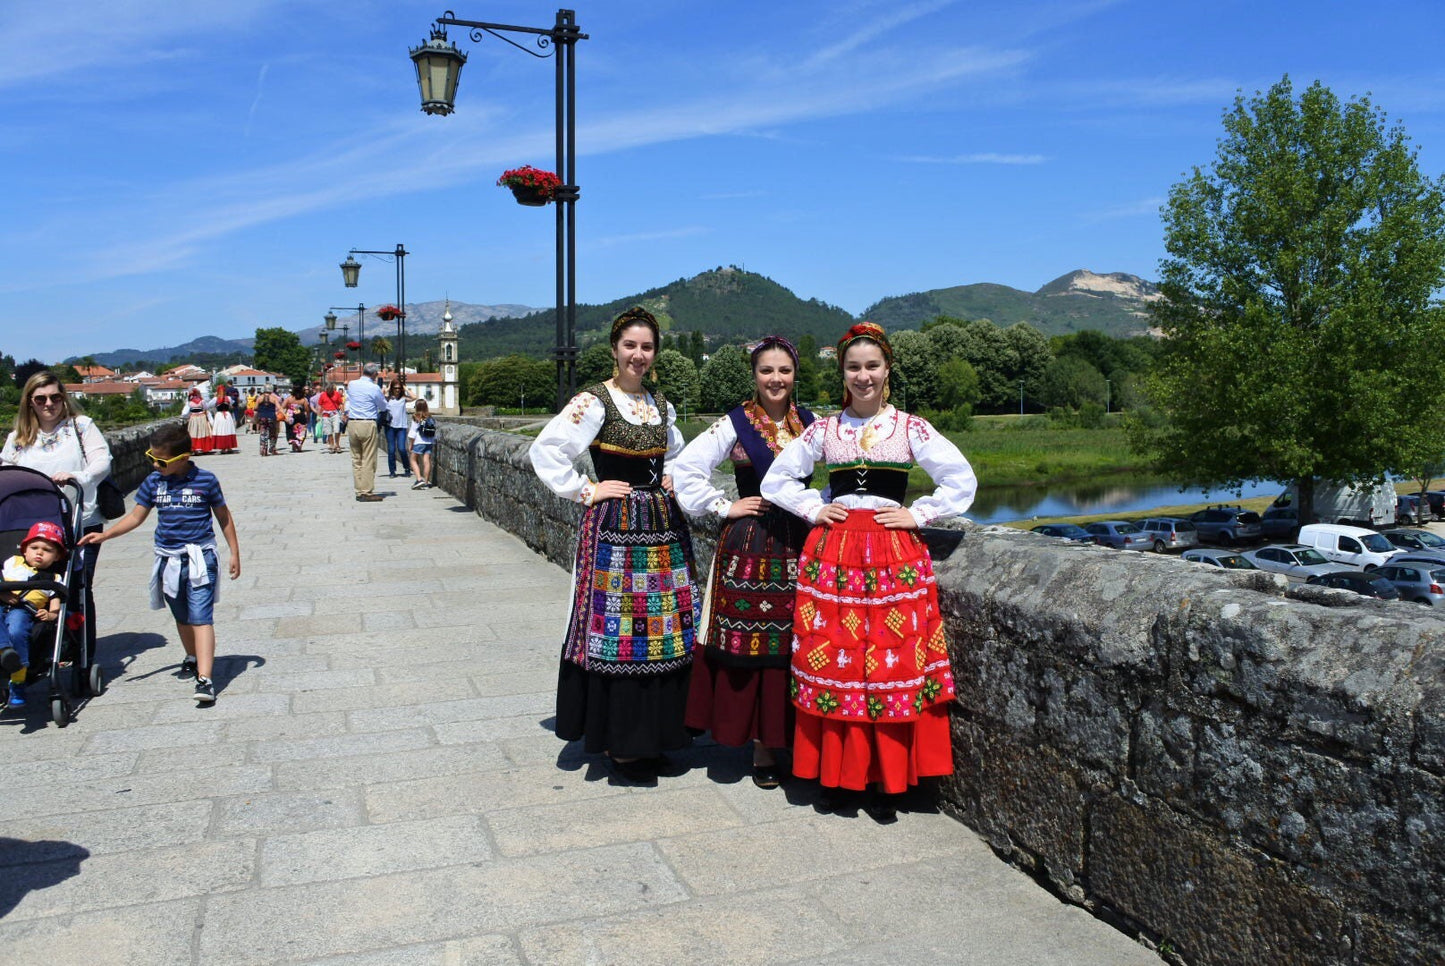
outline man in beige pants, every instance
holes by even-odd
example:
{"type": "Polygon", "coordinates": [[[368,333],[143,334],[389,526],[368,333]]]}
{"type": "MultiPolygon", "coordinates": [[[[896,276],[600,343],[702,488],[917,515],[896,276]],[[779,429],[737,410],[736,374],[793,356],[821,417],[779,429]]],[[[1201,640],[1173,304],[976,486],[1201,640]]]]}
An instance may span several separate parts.
{"type": "Polygon", "coordinates": [[[349,382],[347,389],[347,437],[352,459],[355,499],[359,502],[379,502],[384,498],[374,493],[374,486],[379,436],[377,420],[379,413],[386,409],[385,396],[376,382],[380,369],[374,362],[364,365],[362,376],[349,382]]]}

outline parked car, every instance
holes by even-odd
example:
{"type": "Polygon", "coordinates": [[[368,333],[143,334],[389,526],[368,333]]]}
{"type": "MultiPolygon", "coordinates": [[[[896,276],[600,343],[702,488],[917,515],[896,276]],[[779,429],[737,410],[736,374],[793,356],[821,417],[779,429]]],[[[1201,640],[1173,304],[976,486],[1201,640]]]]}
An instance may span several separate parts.
{"type": "Polygon", "coordinates": [[[1257,513],[1235,506],[1220,505],[1198,511],[1191,515],[1189,520],[1195,524],[1198,537],[1203,541],[1234,545],[1255,540],[1261,536],[1260,517],[1257,513]]]}
{"type": "Polygon", "coordinates": [[[1303,581],[1319,574],[1359,570],[1346,564],[1332,563],[1315,548],[1296,544],[1272,544],[1243,555],[1260,569],[1283,574],[1291,578],[1303,581]]]}
{"type": "Polygon", "coordinates": [[[1396,504],[1395,523],[1410,525],[1424,523],[1430,512],[1428,503],[1423,505],[1419,495],[1399,494],[1396,498],[1396,504]]]}
{"type": "Polygon", "coordinates": [[[1393,545],[1401,550],[1410,551],[1414,550],[1445,551],[1445,539],[1428,530],[1407,528],[1399,528],[1381,531],[1380,535],[1384,537],[1393,545]]]}
{"type": "Polygon", "coordinates": [[[1207,548],[1193,548],[1185,551],[1180,557],[1184,560],[1224,569],[1250,570],[1259,568],[1243,555],[1231,550],[1207,548]]]}
{"type": "Polygon", "coordinates": [[[1167,550],[1180,550],[1195,546],[1199,543],[1196,527],[1191,521],[1173,517],[1146,518],[1138,524],[1139,530],[1152,538],[1152,549],[1161,554],[1167,550]]]}
{"type": "Polygon", "coordinates": [[[1445,491],[1433,491],[1428,491],[1424,494],[1431,512],[1436,520],[1445,519],[1445,491]]]}
{"type": "Polygon", "coordinates": [[[1432,564],[1418,561],[1398,562],[1398,558],[1374,570],[1375,574],[1391,583],[1398,591],[1401,598],[1432,606],[1440,606],[1445,600],[1445,563],[1432,564]]]}
{"type": "Polygon", "coordinates": [[[1032,532],[1076,542],[1093,543],[1095,538],[1084,528],[1074,524],[1049,524],[1033,527],[1032,532]]]}
{"type": "Polygon", "coordinates": [[[1265,511],[1260,522],[1261,537],[1266,540],[1280,540],[1293,541],[1299,527],[1298,515],[1294,507],[1280,506],[1272,506],[1265,511]]]}
{"type": "Polygon", "coordinates": [[[1310,524],[1301,528],[1296,543],[1314,547],[1328,560],[1370,570],[1382,564],[1401,551],[1379,533],[1364,528],[1337,524],[1310,524]]]}
{"type": "Polygon", "coordinates": [[[1388,563],[1395,564],[1404,564],[1409,563],[1422,564],[1428,567],[1434,567],[1445,566],[1445,549],[1440,550],[1414,550],[1403,552],[1391,559],[1388,563]]]}
{"type": "Polygon", "coordinates": [[[1095,542],[1101,545],[1114,547],[1115,549],[1144,551],[1150,549],[1152,538],[1142,532],[1132,524],[1124,521],[1103,521],[1086,525],[1084,529],[1093,537],[1095,542]]]}
{"type": "Polygon", "coordinates": [[[1305,583],[1352,591],[1361,595],[1386,600],[1399,599],[1401,595],[1395,584],[1381,576],[1378,571],[1367,573],[1360,571],[1321,574],[1310,578],[1305,583]]]}

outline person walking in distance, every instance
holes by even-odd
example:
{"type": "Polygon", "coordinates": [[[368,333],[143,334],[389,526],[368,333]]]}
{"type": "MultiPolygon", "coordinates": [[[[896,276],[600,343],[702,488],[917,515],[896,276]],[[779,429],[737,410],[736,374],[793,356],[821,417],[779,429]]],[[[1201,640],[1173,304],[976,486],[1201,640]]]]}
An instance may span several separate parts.
{"type": "Polygon", "coordinates": [[[380,370],[376,363],[366,363],[362,376],[351,381],[347,388],[347,436],[351,453],[355,498],[359,502],[379,502],[384,498],[374,493],[374,486],[379,437],[377,421],[378,415],[387,403],[385,395],[375,381],[380,370]]]}

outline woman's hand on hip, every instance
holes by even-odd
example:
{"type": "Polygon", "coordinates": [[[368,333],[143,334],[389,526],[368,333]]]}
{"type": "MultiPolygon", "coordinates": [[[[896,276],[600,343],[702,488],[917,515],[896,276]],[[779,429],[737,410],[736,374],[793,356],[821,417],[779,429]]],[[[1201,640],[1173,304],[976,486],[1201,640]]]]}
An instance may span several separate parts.
{"type": "Polygon", "coordinates": [[[830,503],[823,506],[815,520],[816,524],[830,525],[844,522],[848,518],[849,511],[847,507],[839,503],[830,503]]]}
{"type": "Polygon", "coordinates": [[[632,486],[625,481],[617,480],[607,480],[597,483],[593,490],[592,503],[595,504],[603,500],[625,497],[632,493],[632,486]]]}
{"type": "Polygon", "coordinates": [[[734,501],[729,508],[727,519],[737,519],[747,516],[760,516],[767,506],[764,500],[760,497],[747,497],[734,501]]]}
{"type": "Polygon", "coordinates": [[[911,530],[919,528],[916,520],[908,510],[901,507],[891,507],[874,511],[874,518],[881,525],[888,529],[899,530],[911,530]]]}

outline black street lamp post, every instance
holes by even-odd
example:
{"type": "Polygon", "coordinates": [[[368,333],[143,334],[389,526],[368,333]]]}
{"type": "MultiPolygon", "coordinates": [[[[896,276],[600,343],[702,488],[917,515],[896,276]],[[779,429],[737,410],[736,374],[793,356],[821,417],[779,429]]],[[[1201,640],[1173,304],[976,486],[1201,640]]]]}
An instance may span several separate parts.
{"type": "Polygon", "coordinates": [[[558,9],[552,28],[538,28],[457,19],[451,10],[435,21],[429,42],[409,52],[416,66],[424,113],[442,115],[452,114],[459,74],[468,56],[447,40],[445,26],[468,27],[470,40],[479,43],[486,33],[540,59],[555,56],[555,110],[556,172],[564,182],[552,194],[556,205],[556,321],[557,405],[559,412],[576,390],[576,268],[575,205],[581,191],[576,183],[575,106],[575,43],[589,37],[577,28],[574,10],[558,9]],[[533,34],[541,53],[508,38],[504,33],[533,34]]]}
{"type": "MultiPolygon", "coordinates": [[[[365,307],[363,303],[356,306],[333,306],[329,308],[328,315],[324,317],[328,329],[335,329],[335,317],[333,313],[337,310],[347,311],[356,310],[358,317],[358,326],[359,336],[357,340],[361,348],[357,354],[364,364],[366,349],[364,333],[365,307]]],[[[349,326],[343,326],[343,331],[349,334],[349,326]]]]}
{"type": "Polygon", "coordinates": [[[396,318],[398,343],[397,350],[394,354],[399,361],[397,368],[398,374],[402,373],[406,357],[405,350],[405,320],[406,316],[405,301],[405,282],[404,259],[409,254],[401,243],[397,243],[395,250],[379,251],[351,249],[348,253],[347,258],[340,266],[345,287],[354,288],[358,287],[361,264],[353,258],[354,254],[363,254],[392,257],[396,265],[396,307],[401,314],[396,318]]]}

